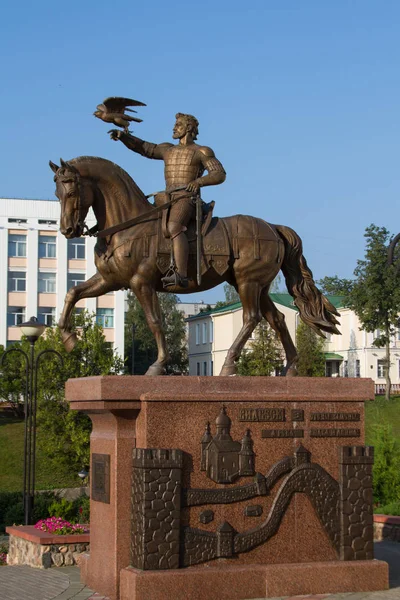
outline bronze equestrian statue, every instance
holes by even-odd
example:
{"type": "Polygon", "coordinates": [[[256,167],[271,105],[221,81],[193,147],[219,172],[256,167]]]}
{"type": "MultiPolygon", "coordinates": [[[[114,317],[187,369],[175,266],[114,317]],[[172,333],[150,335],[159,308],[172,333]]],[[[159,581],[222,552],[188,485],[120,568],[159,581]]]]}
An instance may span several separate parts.
{"type": "Polygon", "coordinates": [[[302,252],[302,243],[298,235],[289,227],[270,224],[261,219],[244,215],[220,218],[208,216],[204,221],[197,213],[197,228],[193,224],[194,204],[199,208],[199,187],[222,183],[225,179],[225,171],[211,149],[194,143],[198,132],[198,121],[190,115],[177,113],[173,136],[179,144],[151,144],[133,136],[126,130],[129,123],[124,116],[125,107],[143,105],[130,99],[109,98],[97,112],[107,113],[105,120],[124,127],[126,131],[111,130],[111,138],[120,140],[130,149],[150,158],[165,160],[166,194],[156,195],[155,207],[125,171],[110,161],[95,157],[79,157],[57,165],[50,161],[56,184],[56,193],[61,205],[60,231],[69,239],[89,234],[98,236],[95,252],[96,275],[68,291],[59,324],[67,351],[73,349],[77,335],[71,331],[71,312],[78,301],[84,298],[101,296],[111,291],[130,289],[142,305],[148,325],[156,340],[158,351],[157,360],[148,368],[147,375],[163,375],[169,359],[158,300],[156,292],[177,291],[181,293],[198,292],[212,288],[226,281],[238,291],[243,307],[243,325],[227,354],[220,375],[235,375],[236,362],[257,324],[265,318],[278,335],[286,355],[285,375],[296,375],[297,352],[286,326],[283,314],[277,310],[268,293],[273,279],[282,269],[286,284],[303,321],[324,338],[323,332],[338,334],[335,308],[317,288],[302,252]],[[89,232],[85,223],[89,207],[93,209],[98,224],[89,232]],[[171,272],[171,256],[176,263],[171,272]],[[199,270],[202,277],[198,284],[199,270]]]}
{"type": "Polygon", "coordinates": [[[150,159],[163,160],[165,165],[164,169],[166,188],[163,201],[176,200],[169,210],[167,228],[168,236],[172,241],[176,270],[161,279],[165,288],[172,286],[182,288],[188,288],[187,268],[189,255],[189,243],[185,233],[188,225],[195,217],[195,199],[199,194],[200,187],[220,184],[225,181],[226,174],[222,165],[210,147],[200,146],[195,143],[198,133],[198,121],[193,115],[178,113],[173,131],[173,139],[179,139],[178,146],[171,143],[157,144],[146,142],[121,130],[110,130],[111,139],[121,141],[129,149],[150,159]],[[203,175],[206,169],[207,174],[203,175]]]}

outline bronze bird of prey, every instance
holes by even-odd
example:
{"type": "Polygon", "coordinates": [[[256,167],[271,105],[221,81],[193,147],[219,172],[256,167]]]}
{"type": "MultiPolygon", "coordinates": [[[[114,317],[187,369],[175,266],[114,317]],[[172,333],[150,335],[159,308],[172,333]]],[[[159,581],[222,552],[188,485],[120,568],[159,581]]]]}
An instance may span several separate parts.
{"type": "Polygon", "coordinates": [[[133,121],[138,123],[142,122],[142,119],[128,115],[125,111],[137,113],[137,111],[127,108],[129,106],[146,106],[146,104],[136,100],[120,97],[109,97],[104,100],[103,103],[98,105],[96,111],[92,114],[96,117],[108,123],[113,123],[113,124],[124,128],[125,132],[128,132],[129,124],[133,121]]]}

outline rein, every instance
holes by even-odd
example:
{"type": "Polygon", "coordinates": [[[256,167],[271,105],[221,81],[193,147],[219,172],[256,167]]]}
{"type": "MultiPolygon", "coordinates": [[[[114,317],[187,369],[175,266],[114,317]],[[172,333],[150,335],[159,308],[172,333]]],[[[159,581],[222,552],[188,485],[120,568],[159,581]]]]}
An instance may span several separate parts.
{"type": "MultiPolygon", "coordinates": [[[[85,223],[84,225],[84,229],[81,235],[84,236],[103,238],[110,236],[118,232],[129,228],[139,223],[148,221],[153,219],[152,217],[173,205],[182,198],[175,198],[157,207],[155,207],[143,214],[132,219],[100,231],[98,231],[98,226],[97,224],[93,227],[89,229],[85,223]]],[[[185,187],[180,187],[172,190],[168,193],[185,190],[185,187]]],[[[145,197],[147,198],[152,197],[161,192],[156,192],[145,197]]]]}

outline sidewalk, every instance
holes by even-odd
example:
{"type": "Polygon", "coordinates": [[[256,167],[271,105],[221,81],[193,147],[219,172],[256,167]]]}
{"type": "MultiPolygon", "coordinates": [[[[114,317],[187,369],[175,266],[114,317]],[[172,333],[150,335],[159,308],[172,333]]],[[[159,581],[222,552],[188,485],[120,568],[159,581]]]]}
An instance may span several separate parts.
{"type": "MultiPolygon", "coordinates": [[[[78,567],[67,567],[42,570],[23,566],[6,566],[0,568],[0,600],[109,600],[80,583],[79,571],[78,567]]],[[[375,544],[375,555],[377,559],[384,560],[389,563],[390,573],[390,590],[377,592],[368,592],[312,595],[304,596],[286,597],[284,600],[400,600],[400,544],[393,542],[381,542],[375,544]]],[[[170,597],[165,600],[175,600],[170,597]]],[[[269,600],[283,600],[279,598],[269,600]]]]}

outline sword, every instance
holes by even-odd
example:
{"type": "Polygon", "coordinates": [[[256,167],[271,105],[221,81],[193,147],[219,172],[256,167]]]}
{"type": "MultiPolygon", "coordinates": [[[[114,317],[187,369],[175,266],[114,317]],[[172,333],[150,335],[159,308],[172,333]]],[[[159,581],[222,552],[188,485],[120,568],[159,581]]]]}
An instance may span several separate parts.
{"type": "Polygon", "coordinates": [[[202,215],[202,201],[200,195],[197,195],[196,200],[196,261],[197,279],[197,283],[199,287],[201,284],[201,237],[202,215]]]}

